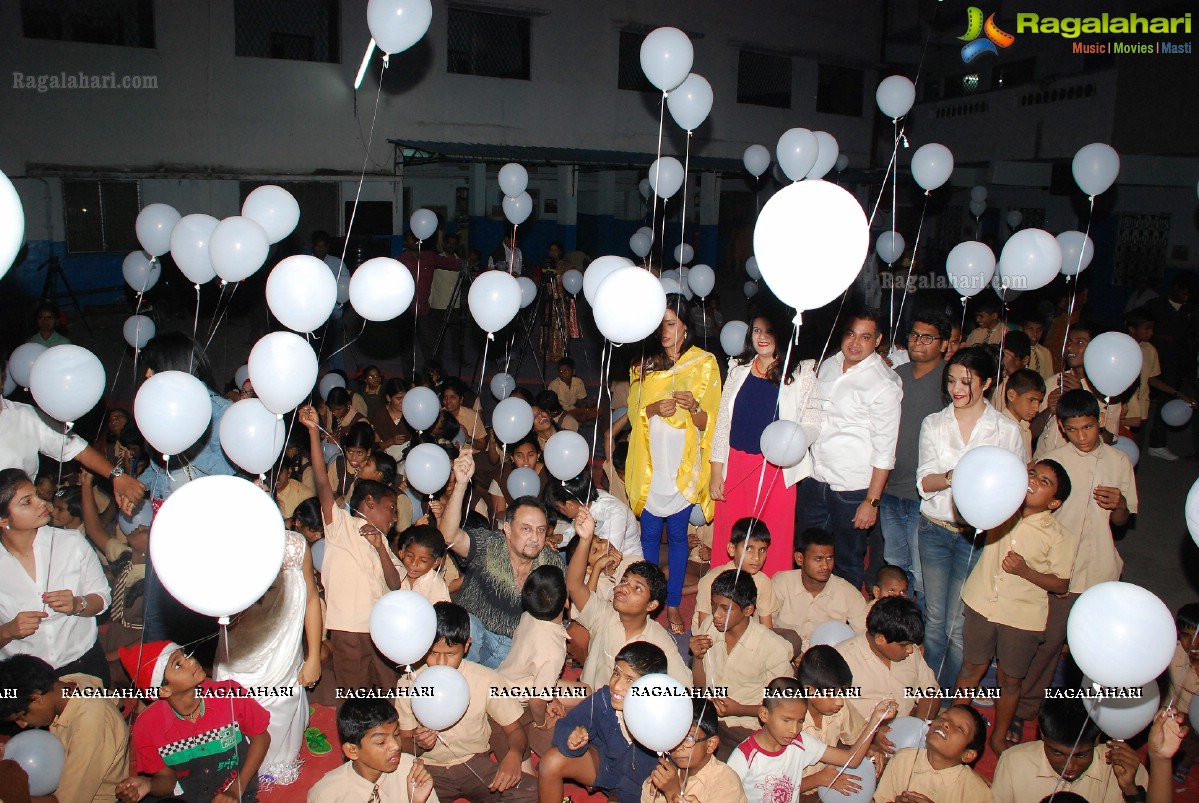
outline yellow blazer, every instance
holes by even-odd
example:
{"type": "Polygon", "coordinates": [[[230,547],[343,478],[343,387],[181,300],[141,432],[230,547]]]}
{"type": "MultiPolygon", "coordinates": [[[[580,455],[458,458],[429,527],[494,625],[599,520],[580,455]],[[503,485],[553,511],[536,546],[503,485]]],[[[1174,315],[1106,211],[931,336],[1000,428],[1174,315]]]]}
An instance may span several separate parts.
{"type": "Polygon", "coordinates": [[[693,346],[683,353],[672,369],[650,372],[642,379],[639,365],[631,370],[628,400],[628,413],[632,428],[625,474],[625,482],[630,505],[636,514],[640,515],[645,506],[653,470],[649,446],[647,406],[667,398],[675,391],[690,391],[708,417],[706,428],[702,432],[696,428],[689,413],[680,407],[672,417],[662,419],[667,425],[686,431],[687,439],[680,466],[659,468],[676,472],[676,485],[683,497],[695,504],[699,504],[710,521],[714,511],[714,503],[709,495],[710,461],[714,434],[721,393],[721,380],[718,364],[713,354],[693,346]]]}

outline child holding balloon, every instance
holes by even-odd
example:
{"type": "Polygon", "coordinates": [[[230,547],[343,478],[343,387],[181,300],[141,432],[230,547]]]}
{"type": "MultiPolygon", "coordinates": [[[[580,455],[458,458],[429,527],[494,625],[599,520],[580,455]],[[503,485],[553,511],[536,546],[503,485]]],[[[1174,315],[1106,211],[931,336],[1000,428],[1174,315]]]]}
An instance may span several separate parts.
{"type": "Polygon", "coordinates": [[[692,728],[682,742],[661,759],[642,789],[641,803],[655,803],[659,795],[667,801],[716,801],[732,803],[748,803],[740,779],[725,763],[714,756],[720,742],[717,732],[718,717],[714,705],[709,701],[694,698],[692,728]]]}

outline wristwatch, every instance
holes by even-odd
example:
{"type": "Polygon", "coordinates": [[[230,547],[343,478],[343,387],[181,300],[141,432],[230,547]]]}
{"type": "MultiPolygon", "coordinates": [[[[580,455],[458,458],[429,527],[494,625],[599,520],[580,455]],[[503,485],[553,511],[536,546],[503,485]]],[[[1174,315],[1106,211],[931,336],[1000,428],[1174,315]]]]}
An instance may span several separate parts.
{"type": "Polygon", "coordinates": [[[946,481],[946,485],[948,488],[952,488],[952,481],[953,469],[951,469],[945,474],[946,481]]]}
{"type": "Polygon", "coordinates": [[[1123,800],[1127,803],[1144,803],[1147,799],[1147,790],[1138,784],[1135,792],[1131,794],[1123,795],[1123,800]]]}
{"type": "Polygon", "coordinates": [[[865,502],[869,503],[871,507],[875,508],[879,508],[881,505],[881,499],[868,497],[865,500],[865,502]]]}
{"type": "Polygon", "coordinates": [[[119,466],[114,466],[114,467],[108,476],[109,481],[114,480],[118,477],[125,475],[124,469],[119,466]]]}

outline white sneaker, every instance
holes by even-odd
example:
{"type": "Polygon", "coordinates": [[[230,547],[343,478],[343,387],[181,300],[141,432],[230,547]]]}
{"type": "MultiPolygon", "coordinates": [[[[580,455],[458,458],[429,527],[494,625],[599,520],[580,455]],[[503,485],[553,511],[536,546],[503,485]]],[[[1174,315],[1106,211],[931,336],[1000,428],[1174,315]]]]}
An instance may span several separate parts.
{"type": "Polygon", "coordinates": [[[1155,447],[1148,449],[1148,454],[1154,457],[1168,461],[1175,461],[1179,459],[1178,455],[1169,450],[1168,447],[1155,447]]]}

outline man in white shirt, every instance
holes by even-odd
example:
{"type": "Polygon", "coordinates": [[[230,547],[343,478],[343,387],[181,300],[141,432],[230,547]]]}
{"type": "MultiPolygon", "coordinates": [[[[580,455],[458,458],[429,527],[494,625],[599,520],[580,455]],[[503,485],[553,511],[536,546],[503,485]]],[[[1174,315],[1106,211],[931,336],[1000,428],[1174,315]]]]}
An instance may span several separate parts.
{"type": "Polygon", "coordinates": [[[842,334],[841,350],[820,366],[816,394],[823,408],[824,420],[818,440],[812,445],[813,475],[802,482],[796,517],[798,533],[814,526],[831,532],[835,540],[835,573],[857,588],[862,586],[865,554],[870,532],[876,524],[883,491],[894,463],[903,392],[901,381],[876,352],[884,333],[881,312],[864,307],[851,316],[842,334]]]}
{"type": "Polygon", "coordinates": [[[515,244],[513,231],[507,231],[503,236],[501,243],[495,250],[489,260],[487,268],[507,271],[516,276],[522,275],[523,267],[523,253],[515,244]]]}

